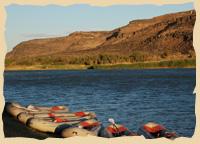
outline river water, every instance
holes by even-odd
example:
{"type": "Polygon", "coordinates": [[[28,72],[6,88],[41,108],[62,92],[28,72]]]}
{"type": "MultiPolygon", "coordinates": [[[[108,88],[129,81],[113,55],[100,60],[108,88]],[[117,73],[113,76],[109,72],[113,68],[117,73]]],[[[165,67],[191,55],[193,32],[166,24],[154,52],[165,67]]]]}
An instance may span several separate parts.
{"type": "Polygon", "coordinates": [[[190,137],[193,135],[196,121],[195,120],[195,95],[192,94],[195,87],[196,79],[196,73],[195,69],[157,69],[155,70],[86,70],[66,71],[62,70],[48,71],[8,71],[4,73],[4,91],[5,101],[15,101],[25,105],[31,104],[48,106],[59,105],[68,105],[72,111],[94,111],[97,115],[98,119],[103,122],[104,126],[108,124],[108,118],[114,118],[117,123],[123,124],[133,131],[136,131],[143,124],[147,122],[152,121],[162,124],[168,128],[175,131],[181,136],[190,137]]]}

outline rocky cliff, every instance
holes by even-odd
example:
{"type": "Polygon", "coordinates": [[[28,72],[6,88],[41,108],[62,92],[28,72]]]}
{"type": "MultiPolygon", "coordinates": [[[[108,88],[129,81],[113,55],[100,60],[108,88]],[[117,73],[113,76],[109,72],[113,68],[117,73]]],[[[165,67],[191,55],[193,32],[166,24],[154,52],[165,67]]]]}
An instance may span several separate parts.
{"type": "Polygon", "coordinates": [[[22,42],[16,46],[13,50],[6,55],[7,64],[46,64],[50,63],[55,64],[57,63],[62,64],[88,64],[111,63],[142,61],[154,61],[166,59],[183,59],[195,57],[193,45],[193,28],[195,23],[196,15],[195,10],[182,12],[164,15],[148,19],[135,20],[130,22],[125,26],[110,31],[76,32],[64,37],[42,39],[38,39],[22,42]]]}

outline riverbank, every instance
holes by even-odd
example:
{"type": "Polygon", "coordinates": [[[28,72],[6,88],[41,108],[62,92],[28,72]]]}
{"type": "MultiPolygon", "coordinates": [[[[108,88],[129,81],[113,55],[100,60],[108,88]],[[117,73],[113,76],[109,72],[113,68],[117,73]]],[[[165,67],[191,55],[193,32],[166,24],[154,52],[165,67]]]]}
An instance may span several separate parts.
{"type": "Polygon", "coordinates": [[[67,64],[69,65],[33,65],[29,66],[23,65],[16,65],[6,66],[5,69],[7,71],[13,71],[28,70],[83,70],[88,68],[88,66],[84,65],[73,65],[67,64]]]}
{"type": "Polygon", "coordinates": [[[96,69],[153,69],[172,68],[195,68],[196,66],[196,60],[194,59],[187,59],[183,60],[175,60],[163,61],[145,62],[130,63],[114,64],[108,64],[90,65],[69,65],[71,64],[65,65],[35,65],[27,66],[23,65],[6,66],[5,70],[8,71],[28,70],[77,70],[96,69]]]}
{"type": "Polygon", "coordinates": [[[51,137],[51,136],[45,133],[42,133],[34,130],[30,128],[25,126],[25,125],[21,123],[11,116],[4,110],[2,116],[3,124],[4,136],[7,137],[23,137],[32,138],[41,139],[39,140],[45,139],[49,137],[51,137]]]}
{"type": "Polygon", "coordinates": [[[107,65],[95,65],[87,68],[90,69],[154,69],[171,68],[195,68],[196,66],[196,61],[193,59],[190,59],[186,60],[177,60],[167,61],[151,62],[142,62],[131,64],[123,64],[107,65]]]}

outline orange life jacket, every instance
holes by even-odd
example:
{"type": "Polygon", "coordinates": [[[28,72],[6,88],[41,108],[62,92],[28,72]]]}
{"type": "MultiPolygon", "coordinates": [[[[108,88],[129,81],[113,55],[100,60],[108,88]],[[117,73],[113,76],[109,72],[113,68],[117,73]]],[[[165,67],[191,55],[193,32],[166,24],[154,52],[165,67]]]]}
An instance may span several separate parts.
{"type": "Polygon", "coordinates": [[[148,123],[143,126],[145,130],[151,133],[155,133],[160,131],[165,130],[165,127],[161,125],[154,123],[148,123]]]}
{"type": "Polygon", "coordinates": [[[107,127],[107,129],[110,133],[114,134],[124,132],[128,130],[125,126],[121,125],[115,125],[117,126],[111,125],[107,127]]]}
{"type": "Polygon", "coordinates": [[[54,117],[54,122],[59,123],[64,122],[68,122],[70,120],[64,119],[62,119],[58,117],[54,117]]]}
{"type": "Polygon", "coordinates": [[[90,114],[85,112],[79,111],[81,112],[75,112],[74,114],[79,117],[81,117],[88,116],[90,114]]]}
{"type": "Polygon", "coordinates": [[[89,128],[99,126],[101,123],[97,121],[93,120],[85,120],[87,121],[80,122],[80,126],[82,126],[84,128],[89,128]]]}
{"type": "Polygon", "coordinates": [[[48,113],[48,116],[52,118],[56,116],[55,115],[54,113],[48,113]]]}
{"type": "Polygon", "coordinates": [[[63,110],[65,108],[61,106],[54,106],[50,109],[54,111],[59,110],[63,110]]]}

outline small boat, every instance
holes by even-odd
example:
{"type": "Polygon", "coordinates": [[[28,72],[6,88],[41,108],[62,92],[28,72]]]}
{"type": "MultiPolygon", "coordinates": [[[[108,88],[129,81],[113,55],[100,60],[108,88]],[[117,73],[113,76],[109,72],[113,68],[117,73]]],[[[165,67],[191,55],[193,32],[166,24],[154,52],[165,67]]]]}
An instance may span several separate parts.
{"type": "Polygon", "coordinates": [[[77,126],[71,126],[73,127],[63,129],[61,133],[61,136],[67,138],[65,137],[79,136],[83,136],[92,135],[97,136],[99,133],[102,127],[102,124],[98,121],[94,119],[90,119],[90,120],[83,121],[78,124],[78,128],[77,126]]]}
{"type": "Polygon", "coordinates": [[[101,130],[100,135],[101,137],[105,137],[110,138],[114,137],[129,136],[137,136],[137,134],[136,133],[131,131],[126,127],[124,125],[118,124],[115,123],[114,119],[109,119],[109,122],[113,123],[109,125],[105,128],[101,130]]]}
{"type": "Polygon", "coordinates": [[[41,114],[32,114],[25,112],[20,112],[22,113],[18,114],[17,119],[21,122],[25,124],[26,124],[29,119],[33,118],[37,118],[37,119],[49,121],[54,122],[65,122],[79,120],[85,120],[89,119],[96,118],[96,115],[95,114],[83,116],[82,114],[83,117],[79,116],[81,115],[76,115],[74,116],[74,113],[54,113],[42,114],[42,117],[41,114]]]}
{"type": "Polygon", "coordinates": [[[42,119],[34,118],[30,118],[26,123],[26,125],[36,130],[43,132],[47,132],[54,133],[56,128],[61,125],[76,125],[80,123],[82,121],[80,120],[69,121],[63,122],[54,122],[42,119]]]}
{"type": "Polygon", "coordinates": [[[174,139],[178,137],[176,133],[174,132],[172,132],[167,129],[162,125],[152,122],[148,122],[150,123],[145,124],[139,128],[138,132],[137,132],[139,135],[143,135],[145,138],[150,139],[158,138],[163,137],[171,139],[174,139]]]}
{"type": "Polygon", "coordinates": [[[41,132],[52,133],[61,137],[70,137],[75,135],[79,136],[90,135],[98,135],[99,131],[102,127],[101,122],[97,121],[95,113],[91,112],[69,112],[68,108],[63,106],[45,107],[38,107],[30,105],[26,107],[24,107],[17,103],[6,103],[5,108],[6,112],[7,112],[16,118],[27,126],[35,130],[37,130],[41,132]]]}
{"type": "Polygon", "coordinates": [[[20,113],[25,112],[32,114],[47,113],[58,112],[56,113],[65,112],[69,112],[69,111],[68,107],[64,106],[60,106],[46,107],[34,107],[34,109],[32,105],[30,109],[30,105],[29,107],[24,107],[17,103],[9,102],[8,101],[5,105],[5,108],[6,112],[7,112],[12,115],[12,116],[17,117],[20,113]]]}
{"type": "Polygon", "coordinates": [[[41,132],[52,133],[57,134],[55,135],[59,135],[62,137],[70,137],[75,135],[76,133],[77,137],[79,135],[89,135],[87,134],[94,135],[98,135],[98,133],[101,127],[100,122],[99,123],[96,119],[82,120],[77,120],[65,122],[53,122],[40,119],[34,118],[32,118],[27,121],[26,125],[32,128],[41,132]]]}
{"type": "Polygon", "coordinates": [[[113,125],[112,123],[111,125],[109,125],[101,131],[100,136],[103,137],[111,138],[114,137],[131,136],[137,136],[137,135],[136,133],[131,131],[123,125],[117,124],[113,125]]]}

